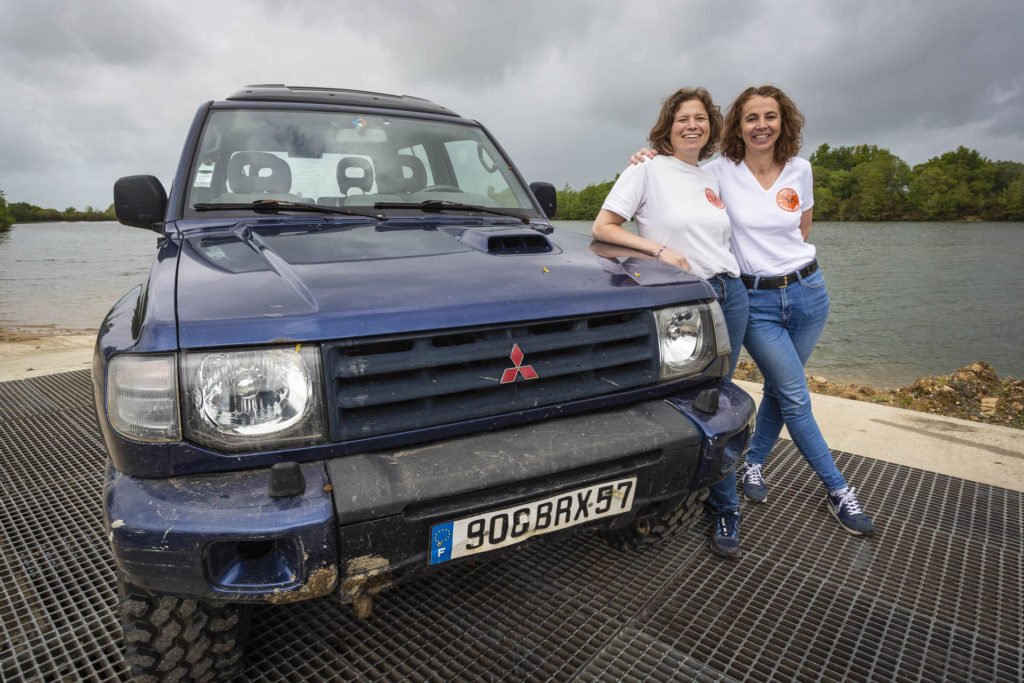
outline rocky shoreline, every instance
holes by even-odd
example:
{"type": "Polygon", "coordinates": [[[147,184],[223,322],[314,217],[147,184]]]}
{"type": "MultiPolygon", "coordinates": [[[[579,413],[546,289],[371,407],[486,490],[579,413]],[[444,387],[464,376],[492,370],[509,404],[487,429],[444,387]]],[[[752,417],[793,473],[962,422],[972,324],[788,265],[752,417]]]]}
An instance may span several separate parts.
{"type": "MultiPolygon", "coordinates": [[[[1011,378],[999,378],[993,368],[987,362],[977,361],[948,375],[919,378],[909,385],[898,389],[879,389],[860,385],[833,383],[823,377],[807,375],[810,392],[990,424],[1024,429],[1024,380],[1011,378]]],[[[763,382],[763,376],[752,361],[740,360],[734,378],[754,382],[763,382]]]]}

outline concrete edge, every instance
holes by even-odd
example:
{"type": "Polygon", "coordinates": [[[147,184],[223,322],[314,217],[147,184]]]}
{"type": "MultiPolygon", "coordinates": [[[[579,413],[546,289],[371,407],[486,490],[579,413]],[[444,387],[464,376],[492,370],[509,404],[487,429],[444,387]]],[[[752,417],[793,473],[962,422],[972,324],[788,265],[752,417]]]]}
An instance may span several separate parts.
{"type": "MultiPolygon", "coordinates": [[[[811,393],[814,415],[830,448],[880,460],[1024,492],[1024,431],[1012,428],[935,415],[888,406],[811,393]]],[[[743,381],[737,381],[759,404],[762,396],[760,384],[743,381]]],[[[790,438],[784,429],[782,436],[790,438]]]]}

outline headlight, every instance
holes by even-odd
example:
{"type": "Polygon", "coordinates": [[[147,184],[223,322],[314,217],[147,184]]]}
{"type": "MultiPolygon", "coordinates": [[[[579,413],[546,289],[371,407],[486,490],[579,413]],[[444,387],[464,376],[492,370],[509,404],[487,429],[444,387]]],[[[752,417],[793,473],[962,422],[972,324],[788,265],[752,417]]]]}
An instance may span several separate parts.
{"type": "Polygon", "coordinates": [[[119,434],[134,440],[158,442],[174,441],[180,438],[178,406],[175,372],[175,359],[173,355],[114,355],[107,367],[106,396],[107,415],[111,425],[119,434]]]}
{"type": "Polygon", "coordinates": [[[714,325],[716,349],[716,356],[730,355],[732,351],[728,330],[724,314],[718,301],[712,301],[709,305],[714,325]]]}
{"type": "Polygon", "coordinates": [[[185,400],[185,433],[190,440],[223,451],[234,452],[306,445],[320,441],[324,435],[323,405],[319,350],[316,346],[205,352],[183,353],[181,370],[185,400]]]}
{"type": "MultiPolygon", "coordinates": [[[[660,309],[655,312],[659,342],[661,365],[661,381],[675,379],[694,374],[705,368],[720,353],[716,341],[716,322],[712,313],[712,307],[706,304],[697,304],[660,309]]],[[[725,344],[728,348],[727,334],[725,344]]],[[[717,308],[717,301],[712,305],[717,308]]],[[[724,318],[721,327],[724,329],[724,318]]]]}

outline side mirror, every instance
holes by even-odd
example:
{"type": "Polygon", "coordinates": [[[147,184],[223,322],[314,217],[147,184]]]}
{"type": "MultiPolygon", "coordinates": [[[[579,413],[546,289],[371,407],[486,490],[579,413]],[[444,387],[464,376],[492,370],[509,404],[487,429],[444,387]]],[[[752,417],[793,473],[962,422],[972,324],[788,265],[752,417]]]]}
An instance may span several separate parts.
{"type": "Polygon", "coordinates": [[[148,175],[135,175],[121,178],[114,183],[114,206],[117,219],[121,224],[161,232],[167,205],[167,194],[162,184],[156,177],[148,175]]]}
{"type": "Polygon", "coordinates": [[[543,182],[535,182],[530,184],[530,188],[535,197],[538,201],[546,216],[550,218],[554,217],[557,211],[557,197],[555,188],[551,183],[543,182]]]}

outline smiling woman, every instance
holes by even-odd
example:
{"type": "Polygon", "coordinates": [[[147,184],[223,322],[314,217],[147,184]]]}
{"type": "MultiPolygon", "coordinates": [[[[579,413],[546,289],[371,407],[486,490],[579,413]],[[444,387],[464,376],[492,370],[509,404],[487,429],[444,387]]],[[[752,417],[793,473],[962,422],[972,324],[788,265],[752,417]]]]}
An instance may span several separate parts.
{"type": "MultiPolygon", "coordinates": [[[[731,377],[738,360],[748,316],[748,299],[739,278],[740,268],[730,246],[731,228],[715,177],[697,166],[700,160],[710,157],[716,149],[722,127],[722,117],[706,89],[700,88],[683,88],[666,98],[649,138],[660,154],[646,164],[628,166],[613,186],[592,227],[592,234],[597,239],[646,253],[654,259],[693,273],[709,281],[723,314],[731,349],[727,377],[731,377]],[[627,231],[622,225],[629,219],[635,219],[638,234],[627,231]]],[[[738,558],[740,553],[738,535],[738,503],[735,499],[735,476],[731,471],[726,480],[733,491],[732,500],[714,493],[721,485],[713,487],[709,500],[715,508],[717,520],[711,540],[711,551],[723,557],[738,558]]]]}
{"type": "MultiPolygon", "coordinates": [[[[837,466],[814,417],[804,368],[825,326],[831,302],[813,244],[806,243],[811,231],[814,200],[811,163],[795,155],[801,147],[804,118],[789,97],[775,86],[765,85],[745,89],[729,107],[723,137],[723,157],[707,165],[720,182],[734,236],[733,246],[743,271],[742,280],[749,298],[749,319],[742,342],[765,377],[764,394],[757,413],[755,430],[742,472],[743,497],[753,502],[766,502],[768,492],[763,473],[767,458],[784,427],[826,489],[827,508],[843,529],[855,535],[872,534],[874,527],[837,466]]],[[[735,481],[731,477],[712,490],[711,501],[736,500],[735,481]]]]}
{"type": "Polygon", "coordinates": [[[633,166],[627,168],[614,185],[593,225],[593,236],[598,239],[649,254],[656,259],[707,278],[726,271],[733,277],[738,276],[738,267],[728,245],[729,229],[728,220],[718,199],[718,188],[714,178],[698,167],[698,163],[714,154],[722,126],[722,116],[705,88],[682,88],[664,100],[657,119],[649,134],[650,143],[660,151],[658,163],[649,168],[633,166]],[[629,219],[636,219],[637,235],[621,226],[629,219]]]}

